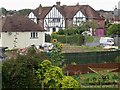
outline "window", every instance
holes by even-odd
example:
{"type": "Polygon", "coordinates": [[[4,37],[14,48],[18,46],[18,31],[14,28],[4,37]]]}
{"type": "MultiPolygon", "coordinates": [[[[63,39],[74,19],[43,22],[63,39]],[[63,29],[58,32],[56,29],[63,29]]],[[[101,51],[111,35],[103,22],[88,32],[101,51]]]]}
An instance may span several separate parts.
{"type": "Polygon", "coordinates": [[[60,22],[60,18],[50,18],[49,17],[48,22],[56,22],[54,23],[60,22]]]}
{"type": "Polygon", "coordinates": [[[53,22],[60,22],[60,18],[53,18],[53,22]]]}
{"type": "Polygon", "coordinates": [[[38,32],[31,32],[31,38],[38,38],[38,32]]]}

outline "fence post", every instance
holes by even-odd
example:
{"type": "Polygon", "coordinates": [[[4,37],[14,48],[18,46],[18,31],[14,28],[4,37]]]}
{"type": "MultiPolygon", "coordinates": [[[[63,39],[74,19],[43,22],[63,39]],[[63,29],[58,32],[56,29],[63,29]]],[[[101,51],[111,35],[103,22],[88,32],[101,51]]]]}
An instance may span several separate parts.
{"type": "Polygon", "coordinates": [[[67,71],[67,76],[69,76],[69,71],[67,71]]]}

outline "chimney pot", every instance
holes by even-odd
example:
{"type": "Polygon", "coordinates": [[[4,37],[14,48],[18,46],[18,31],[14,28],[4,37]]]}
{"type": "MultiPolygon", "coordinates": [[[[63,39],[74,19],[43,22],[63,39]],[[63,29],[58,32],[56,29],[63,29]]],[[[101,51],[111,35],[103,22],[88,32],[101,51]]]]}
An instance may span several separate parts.
{"type": "Polygon", "coordinates": [[[56,2],[56,5],[59,6],[60,6],[60,2],[56,2]]]}

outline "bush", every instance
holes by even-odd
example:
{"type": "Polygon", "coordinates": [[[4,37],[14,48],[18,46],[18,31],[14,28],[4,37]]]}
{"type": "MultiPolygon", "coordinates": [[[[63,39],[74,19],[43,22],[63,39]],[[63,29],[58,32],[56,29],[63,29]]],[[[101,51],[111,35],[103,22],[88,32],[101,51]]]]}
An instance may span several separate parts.
{"type": "Polygon", "coordinates": [[[116,64],[117,63],[120,63],[120,56],[117,56],[115,59],[116,64]]]}
{"type": "Polygon", "coordinates": [[[34,69],[37,69],[38,67],[38,63],[42,62],[44,59],[48,59],[48,57],[43,53],[36,53],[35,49],[34,51],[33,48],[33,47],[28,50],[30,52],[26,54],[28,55],[18,55],[16,59],[11,58],[11,59],[3,61],[2,70],[2,87],[5,88],[31,88],[40,87],[40,84],[38,79],[34,73],[34,69]]]}
{"type": "Polygon", "coordinates": [[[61,29],[56,33],[59,35],[65,35],[65,33],[63,29],[61,29]]]}
{"type": "Polygon", "coordinates": [[[67,35],[69,36],[63,35],[53,35],[54,38],[58,40],[58,42],[70,44],[82,45],[84,42],[84,36],[82,35],[67,35]]]}
{"type": "Polygon", "coordinates": [[[43,62],[39,64],[39,67],[37,71],[36,72],[39,79],[43,84],[42,83],[43,87],[42,85],[43,89],[44,87],[51,88],[79,88],[79,85],[78,81],[77,81],[73,78],[70,76],[65,76],[62,71],[62,69],[57,66],[53,66],[51,62],[48,60],[44,60],[43,62]]]}

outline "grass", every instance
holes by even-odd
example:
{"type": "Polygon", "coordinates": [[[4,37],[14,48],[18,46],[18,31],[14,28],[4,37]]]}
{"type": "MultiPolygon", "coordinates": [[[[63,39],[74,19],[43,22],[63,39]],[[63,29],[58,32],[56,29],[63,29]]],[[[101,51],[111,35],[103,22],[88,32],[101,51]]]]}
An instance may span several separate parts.
{"type": "Polygon", "coordinates": [[[119,73],[115,72],[110,72],[106,75],[110,78],[104,79],[102,79],[102,76],[98,74],[94,73],[82,74],[73,76],[76,80],[80,82],[80,83],[83,88],[89,87],[93,88],[94,86],[95,88],[98,87],[98,88],[102,86],[103,88],[106,87],[113,88],[114,87],[118,87],[116,83],[115,85],[116,81],[119,82],[119,75],[120,71],[119,73]],[[114,76],[117,75],[117,77],[114,76]]]}
{"type": "Polygon", "coordinates": [[[64,45],[62,49],[62,52],[66,53],[71,52],[88,52],[99,51],[103,51],[103,47],[91,46],[80,46],[74,45],[70,45],[66,44],[68,45],[64,45]]]}
{"type": "Polygon", "coordinates": [[[90,43],[93,42],[94,38],[93,36],[85,36],[86,42],[90,43]]]}

